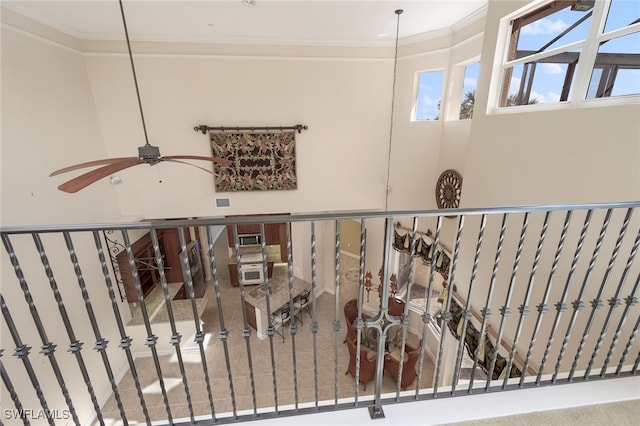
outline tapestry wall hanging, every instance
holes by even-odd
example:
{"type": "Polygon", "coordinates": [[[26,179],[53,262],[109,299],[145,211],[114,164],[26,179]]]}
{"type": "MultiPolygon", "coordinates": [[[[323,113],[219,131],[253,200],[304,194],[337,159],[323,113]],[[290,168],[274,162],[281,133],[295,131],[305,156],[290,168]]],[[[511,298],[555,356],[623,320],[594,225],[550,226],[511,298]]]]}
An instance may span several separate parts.
{"type": "Polygon", "coordinates": [[[213,156],[229,160],[233,163],[229,166],[215,165],[215,186],[216,192],[291,190],[297,189],[296,161],[295,148],[295,131],[274,132],[210,132],[210,140],[213,156]]]}

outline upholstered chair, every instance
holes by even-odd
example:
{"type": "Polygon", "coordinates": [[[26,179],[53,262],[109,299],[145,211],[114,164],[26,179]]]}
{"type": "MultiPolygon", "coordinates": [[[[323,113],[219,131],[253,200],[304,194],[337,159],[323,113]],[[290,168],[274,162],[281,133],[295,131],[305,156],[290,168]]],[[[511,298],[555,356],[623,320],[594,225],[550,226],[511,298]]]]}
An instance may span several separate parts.
{"type": "Polygon", "coordinates": [[[344,313],[347,331],[347,334],[343,343],[349,340],[349,339],[354,340],[356,339],[356,329],[353,323],[356,319],[358,314],[358,306],[357,299],[350,299],[344,306],[344,313]]]}
{"type": "Polygon", "coordinates": [[[389,315],[394,316],[401,316],[404,312],[405,302],[401,300],[399,300],[394,297],[389,297],[388,309],[389,315]]]}
{"type": "MultiPolygon", "coordinates": [[[[366,392],[366,386],[375,376],[377,357],[376,352],[361,344],[360,347],[360,361],[359,382],[364,385],[364,389],[366,392]]],[[[357,351],[356,339],[348,339],[346,341],[349,351],[349,365],[345,374],[351,374],[355,379],[356,373],[356,357],[357,351]]]]}
{"type": "MultiPolygon", "coordinates": [[[[401,387],[404,391],[409,385],[413,383],[417,375],[415,369],[416,364],[419,356],[419,349],[413,349],[409,346],[405,344],[405,352],[403,362],[401,385],[401,387]]],[[[399,348],[385,355],[384,366],[384,370],[389,372],[397,382],[400,363],[400,357],[401,353],[399,348]]]]}

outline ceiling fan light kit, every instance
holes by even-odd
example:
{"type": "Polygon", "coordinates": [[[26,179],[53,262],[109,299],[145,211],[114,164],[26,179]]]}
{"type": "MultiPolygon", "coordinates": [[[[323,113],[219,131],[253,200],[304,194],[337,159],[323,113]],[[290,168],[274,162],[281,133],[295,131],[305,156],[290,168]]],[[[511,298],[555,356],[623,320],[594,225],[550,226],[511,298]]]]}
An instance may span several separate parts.
{"type": "MultiPolygon", "coordinates": [[[[226,167],[231,166],[231,161],[219,158],[190,155],[161,156],[159,147],[149,144],[142,105],[128,32],[122,0],[118,0],[119,3],[131,67],[145,140],[146,144],[138,148],[138,157],[128,157],[108,158],[86,162],[66,167],[55,171],[49,175],[52,176],[89,167],[102,166],[78,176],[58,186],[59,191],[74,193],[104,178],[124,169],[141,164],[155,165],[160,162],[167,161],[188,165],[212,174],[212,171],[204,168],[181,160],[198,160],[221,164],[226,167]]],[[[120,178],[113,175],[110,181],[114,185],[120,182],[120,178]]]]}

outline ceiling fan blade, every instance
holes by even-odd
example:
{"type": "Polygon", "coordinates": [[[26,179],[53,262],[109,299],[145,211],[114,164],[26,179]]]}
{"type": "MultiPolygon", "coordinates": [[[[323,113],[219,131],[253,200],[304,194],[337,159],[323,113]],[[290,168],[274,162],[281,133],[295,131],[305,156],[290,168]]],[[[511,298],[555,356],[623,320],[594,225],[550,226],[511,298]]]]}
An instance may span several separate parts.
{"type": "Polygon", "coordinates": [[[139,164],[143,164],[145,162],[135,157],[130,157],[102,167],[83,174],[62,184],[58,188],[59,190],[70,193],[74,193],[99,180],[107,176],[119,171],[139,164]]]}
{"type": "Polygon", "coordinates": [[[60,169],[53,172],[48,176],[54,176],[71,171],[94,166],[110,164],[124,160],[130,159],[134,159],[137,157],[119,157],[117,158],[109,158],[91,161],[77,164],[60,169]]]}
{"type": "Polygon", "coordinates": [[[196,165],[183,161],[172,159],[168,159],[165,157],[164,156],[164,161],[178,163],[188,165],[199,169],[212,175],[214,174],[212,171],[196,165]]]}
{"type": "Polygon", "coordinates": [[[160,159],[169,159],[173,160],[175,159],[182,160],[180,159],[195,160],[199,160],[208,161],[226,166],[230,166],[232,163],[230,160],[212,157],[203,156],[185,155],[173,155],[171,156],[165,156],[160,159]]]}

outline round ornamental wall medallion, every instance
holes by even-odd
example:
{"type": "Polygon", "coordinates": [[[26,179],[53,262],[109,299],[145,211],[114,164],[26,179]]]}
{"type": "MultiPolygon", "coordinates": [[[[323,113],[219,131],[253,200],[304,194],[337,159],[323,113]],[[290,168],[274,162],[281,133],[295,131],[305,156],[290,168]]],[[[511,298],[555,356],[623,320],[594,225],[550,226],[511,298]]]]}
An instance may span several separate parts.
{"type": "Polygon", "coordinates": [[[457,171],[450,169],[442,172],[437,181],[435,191],[436,200],[438,208],[442,209],[453,208],[458,208],[460,203],[462,182],[462,176],[457,171]]]}

